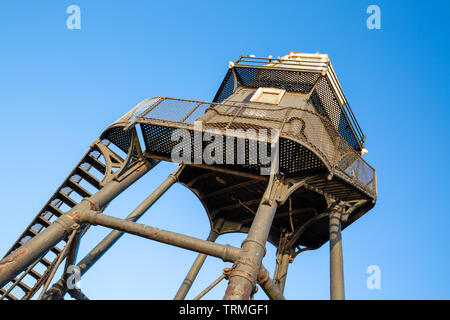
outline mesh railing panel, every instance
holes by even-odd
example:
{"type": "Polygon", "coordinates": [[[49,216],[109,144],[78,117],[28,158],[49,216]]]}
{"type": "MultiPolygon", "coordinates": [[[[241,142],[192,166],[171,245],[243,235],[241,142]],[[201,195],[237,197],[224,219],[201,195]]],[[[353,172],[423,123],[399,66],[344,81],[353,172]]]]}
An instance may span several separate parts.
{"type": "Polygon", "coordinates": [[[311,101],[314,105],[319,113],[330,120],[341,135],[349,144],[352,148],[357,149],[359,148],[359,144],[355,135],[352,130],[350,125],[337,100],[333,92],[330,84],[328,78],[322,77],[311,96],[311,101]]]}
{"type": "Polygon", "coordinates": [[[239,79],[243,81],[243,86],[254,88],[267,87],[283,89],[289,91],[300,92],[305,93],[309,92],[320,75],[321,73],[303,72],[287,70],[265,69],[256,69],[252,68],[236,67],[235,69],[239,79]]]}
{"type": "Polygon", "coordinates": [[[229,69],[216,95],[213,100],[213,102],[221,102],[233,94],[234,88],[234,80],[231,69],[229,69]]]}
{"type": "MultiPolygon", "coordinates": [[[[261,66],[257,67],[249,67],[235,66],[233,69],[229,69],[213,101],[216,102],[222,102],[227,98],[233,94],[235,82],[232,70],[236,72],[237,80],[236,87],[243,86],[252,88],[267,87],[277,88],[296,92],[307,93],[314,88],[310,98],[318,113],[330,120],[333,124],[335,128],[354,150],[359,150],[363,142],[363,137],[362,133],[356,133],[349,117],[339,103],[334,93],[329,79],[320,72],[311,72],[265,68],[261,66]],[[314,87],[315,81],[319,81],[315,87],[314,87]]],[[[356,122],[356,127],[359,127],[356,122]]]]}
{"type": "MultiPolygon", "coordinates": [[[[225,137],[228,129],[240,129],[245,130],[272,129],[279,130],[281,137],[296,140],[318,155],[333,170],[337,170],[348,177],[352,181],[372,193],[376,194],[375,175],[375,170],[355,151],[338,131],[330,120],[319,114],[310,110],[292,107],[278,108],[279,109],[230,104],[221,104],[169,98],[161,98],[161,102],[151,106],[137,117],[136,121],[143,124],[144,135],[155,137],[152,141],[146,141],[146,148],[156,148],[162,152],[170,154],[171,150],[177,143],[170,140],[171,133],[175,129],[152,126],[152,119],[172,123],[175,128],[180,123],[192,124],[195,119],[202,121],[203,128],[211,128],[218,129],[225,137]]],[[[321,163],[316,163],[311,159],[314,154],[298,149],[285,140],[283,149],[289,154],[279,155],[288,168],[292,157],[297,158],[297,163],[309,164],[311,170],[324,167],[321,163]]],[[[297,168],[291,168],[291,172],[298,172],[297,168]]]]}
{"type": "Polygon", "coordinates": [[[120,123],[133,121],[144,112],[146,111],[152,106],[161,100],[160,97],[153,97],[143,101],[136,106],[114,123],[120,123]]]}

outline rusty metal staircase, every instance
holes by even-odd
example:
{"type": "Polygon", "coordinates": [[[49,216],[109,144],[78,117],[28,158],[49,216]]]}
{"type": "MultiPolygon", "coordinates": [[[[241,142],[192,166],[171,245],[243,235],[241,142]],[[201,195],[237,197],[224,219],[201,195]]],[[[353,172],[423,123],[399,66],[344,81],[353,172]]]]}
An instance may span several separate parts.
{"type": "MultiPolygon", "coordinates": [[[[103,187],[103,183],[109,175],[113,173],[114,169],[120,167],[124,160],[112,150],[108,147],[113,145],[106,139],[98,140],[91,147],[49,200],[24,231],[5,256],[11,254],[32,238],[47,228],[59,217],[79,203],[83,199],[89,197],[103,187]],[[107,153],[109,157],[106,162],[104,155],[106,147],[109,151],[107,153]]],[[[6,299],[11,300],[24,300],[31,299],[45,283],[55,266],[57,261],[63,253],[63,249],[67,242],[67,237],[38,259],[24,271],[2,288],[0,288],[0,300],[6,299]]]]}

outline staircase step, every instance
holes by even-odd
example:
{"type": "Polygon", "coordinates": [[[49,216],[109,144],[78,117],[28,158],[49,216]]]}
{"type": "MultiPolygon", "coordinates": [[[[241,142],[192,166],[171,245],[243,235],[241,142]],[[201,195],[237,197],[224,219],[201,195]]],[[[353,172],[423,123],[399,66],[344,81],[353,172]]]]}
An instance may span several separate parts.
{"type": "Polygon", "coordinates": [[[48,204],[46,208],[47,210],[48,211],[55,215],[55,216],[60,217],[63,213],[60,209],[55,206],[51,204],[48,204]]]}
{"type": "Polygon", "coordinates": [[[67,182],[67,186],[84,198],[91,196],[91,194],[85,189],[82,186],[75,182],[71,179],[70,178],[67,182]]]}
{"type": "Polygon", "coordinates": [[[57,197],[70,207],[72,208],[77,205],[77,202],[72,199],[66,194],[60,191],[57,193],[57,197]]]}
{"type": "Polygon", "coordinates": [[[51,262],[45,258],[41,258],[40,262],[45,266],[48,268],[51,264],[51,262]]]}
{"type": "Polygon", "coordinates": [[[38,273],[38,272],[33,269],[30,270],[26,273],[28,274],[37,280],[40,280],[42,277],[42,275],[38,273]]]}
{"type": "Polygon", "coordinates": [[[62,250],[56,247],[54,247],[51,249],[49,250],[51,251],[57,255],[59,255],[59,254],[62,250]]]}
{"type": "Polygon", "coordinates": [[[80,175],[85,180],[96,188],[99,189],[101,189],[101,183],[97,178],[92,175],[87,171],[84,169],[80,167],[79,166],[76,170],[76,174],[80,175]]]}
{"type": "Polygon", "coordinates": [[[41,215],[41,216],[38,217],[37,222],[41,224],[45,227],[47,227],[51,225],[51,222],[49,221],[41,215]]]}
{"type": "Polygon", "coordinates": [[[106,170],[106,166],[101,162],[90,154],[85,158],[85,159],[87,163],[88,163],[94,167],[96,169],[103,174],[105,174],[106,170]]]}
{"type": "Polygon", "coordinates": [[[27,293],[32,290],[31,289],[31,288],[26,285],[26,284],[22,282],[18,282],[17,284],[16,280],[17,282],[17,279],[13,280],[15,281],[14,286],[17,286],[27,293]]]}

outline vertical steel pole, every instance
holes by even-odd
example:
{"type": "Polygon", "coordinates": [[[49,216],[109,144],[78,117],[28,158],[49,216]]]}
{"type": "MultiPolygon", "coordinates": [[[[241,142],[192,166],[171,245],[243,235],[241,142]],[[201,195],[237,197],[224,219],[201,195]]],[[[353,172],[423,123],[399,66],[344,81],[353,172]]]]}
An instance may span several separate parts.
{"type": "Polygon", "coordinates": [[[329,226],[330,240],[329,238],[330,246],[330,295],[332,300],[344,300],[345,298],[344,280],[343,257],[341,231],[340,213],[333,211],[329,217],[329,226]]]}
{"type": "Polygon", "coordinates": [[[60,217],[50,226],[32,238],[15,251],[10,254],[0,261],[0,287],[2,287],[37,259],[41,257],[66,236],[71,231],[79,227],[77,220],[82,213],[92,210],[102,210],[111,201],[132,184],[153,168],[156,162],[144,161],[130,169],[130,174],[120,181],[113,180],[89,198],[84,199],[65,214],[60,217]]]}
{"type": "MultiPolygon", "coordinates": [[[[207,255],[203,254],[198,254],[198,255],[188,273],[185,278],[176,295],[173,300],[184,300],[186,296],[198,274],[200,270],[203,265],[207,255]]],[[[212,229],[207,239],[207,240],[213,242],[218,238],[218,233],[213,230],[212,229]]]]}
{"type": "Polygon", "coordinates": [[[290,254],[288,250],[285,251],[279,255],[275,272],[275,280],[282,293],[284,292],[285,285],[287,277],[287,273],[290,260],[290,254]]]}
{"type": "MultiPolygon", "coordinates": [[[[141,203],[125,218],[126,220],[136,222],[174,183],[178,181],[179,174],[180,174],[184,166],[180,166],[164,180],[160,186],[156,189],[141,203]]],[[[124,233],[123,231],[113,230],[86,255],[76,266],[79,267],[81,276],[85,274],[121,237],[124,233]]],[[[53,285],[44,297],[46,299],[55,297],[59,298],[63,296],[67,291],[64,275],[63,275],[60,280],[53,285]]]]}
{"type": "Polygon", "coordinates": [[[226,300],[248,300],[256,284],[257,278],[257,274],[266,251],[265,246],[277,207],[277,203],[273,198],[268,201],[264,198],[259,206],[252,224],[248,233],[247,239],[243,242],[239,256],[234,265],[229,278],[229,283],[224,298],[226,300]]]}

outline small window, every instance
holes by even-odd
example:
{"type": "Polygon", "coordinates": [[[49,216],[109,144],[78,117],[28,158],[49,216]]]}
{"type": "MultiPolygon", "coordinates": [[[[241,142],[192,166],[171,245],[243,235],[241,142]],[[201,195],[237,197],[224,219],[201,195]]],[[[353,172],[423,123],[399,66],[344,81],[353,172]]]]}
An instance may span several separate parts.
{"type": "Polygon", "coordinates": [[[251,102],[264,103],[277,105],[279,103],[283,96],[285,92],[286,91],[282,89],[270,88],[258,88],[258,89],[250,100],[251,102]]]}

